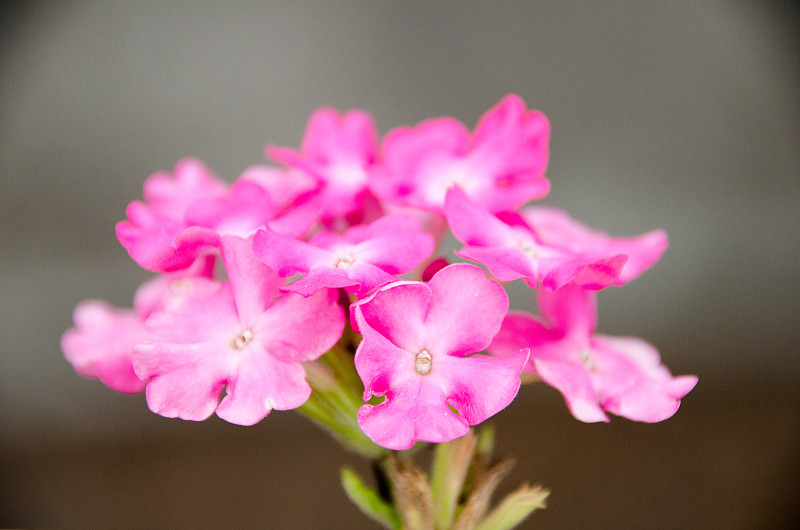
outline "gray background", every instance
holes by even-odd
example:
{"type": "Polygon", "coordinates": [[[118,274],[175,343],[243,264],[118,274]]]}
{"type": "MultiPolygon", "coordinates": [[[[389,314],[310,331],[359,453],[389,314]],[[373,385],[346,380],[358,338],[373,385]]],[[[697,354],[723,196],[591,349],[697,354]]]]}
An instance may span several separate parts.
{"type": "MultiPolygon", "coordinates": [[[[456,116],[470,126],[505,94],[513,91],[549,116],[552,126],[549,203],[567,209],[573,216],[619,236],[664,227],[672,245],[657,267],[632,284],[600,295],[600,331],[641,336],[656,344],[673,373],[697,373],[701,381],[674,419],[654,427],[615,419],[610,426],[586,426],[571,420],[554,390],[526,388],[498,426],[502,449],[522,460],[513,481],[540,480],[556,491],[551,506],[539,518],[547,528],[587,524],[599,527],[640,526],[655,514],[665,525],[742,527],[787,521],[797,513],[787,495],[797,485],[800,281],[797,272],[800,243],[800,81],[796,11],[791,4],[752,2],[477,3],[303,2],[22,2],[5,4],[0,31],[0,401],[2,526],[104,526],[123,519],[135,526],[181,525],[202,522],[331,527],[331,521],[295,499],[316,480],[339,510],[343,528],[364,525],[336,488],[336,467],[349,458],[293,414],[274,415],[250,430],[212,421],[193,425],[149,414],[143,397],[121,396],[76,375],[60,354],[58,341],[78,300],[92,297],[129,307],[135,287],[149,275],[138,269],[115,240],[113,228],[149,173],[170,168],[183,156],[197,156],[228,181],[262,159],[264,142],[298,146],[309,112],[322,105],[372,111],[381,131],[440,115],[456,116]],[[262,496],[260,486],[225,496],[223,483],[260,484],[261,477],[279,491],[262,496]],[[329,467],[312,481],[300,478],[316,465],[329,467]],[[206,499],[215,499],[216,511],[205,514],[206,499]]],[[[516,307],[531,306],[531,294],[515,285],[511,300],[516,307]]]]}

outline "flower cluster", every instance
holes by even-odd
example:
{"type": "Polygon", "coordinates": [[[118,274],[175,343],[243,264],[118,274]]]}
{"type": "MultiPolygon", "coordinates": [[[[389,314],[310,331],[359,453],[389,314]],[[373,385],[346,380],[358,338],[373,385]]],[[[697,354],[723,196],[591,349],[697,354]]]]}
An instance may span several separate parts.
{"type": "Polygon", "coordinates": [[[133,201],[116,229],[118,240],[139,265],[158,274],[137,291],[132,310],[118,309],[98,300],[83,301],[74,312],[75,327],[62,336],[62,351],[80,375],[97,378],[114,390],[133,394],[145,390],[149,409],[163,416],[200,421],[214,414],[231,423],[253,425],[272,411],[301,408],[317,390],[311,374],[320,369],[325,353],[344,350],[364,397],[354,419],[369,439],[386,449],[408,449],[418,441],[447,443],[506,407],[518,393],[521,373],[529,372],[561,392],[574,416],[583,421],[608,421],[606,411],[638,421],[659,421],[671,416],[697,381],[694,376],[672,377],[652,346],[638,339],[595,335],[597,290],[627,283],[656,263],[668,244],[663,230],[629,238],[615,238],[586,227],[557,208],[524,205],[547,195],[549,124],[545,116],[511,94],[483,115],[473,132],[452,118],[431,119],[412,127],[397,127],[380,139],[369,113],[321,109],[312,114],[300,149],[268,145],[266,152],[273,164],[248,168],[232,185],[219,178],[197,159],[181,159],[171,173],[156,173],[145,180],[143,201],[133,201]],[[541,316],[509,311],[503,283],[519,279],[537,292],[541,316]],[[449,262],[438,253],[448,229],[463,245],[456,255],[479,265],[449,262]]]}

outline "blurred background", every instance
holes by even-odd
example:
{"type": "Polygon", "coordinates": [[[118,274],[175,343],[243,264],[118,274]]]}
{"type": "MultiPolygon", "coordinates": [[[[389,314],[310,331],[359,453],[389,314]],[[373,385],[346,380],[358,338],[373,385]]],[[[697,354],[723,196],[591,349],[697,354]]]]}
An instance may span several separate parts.
{"type": "MultiPolygon", "coordinates": [[[[608,425],[585,425],[571,418],[558,392],[543,386],[524,387],[514,404],[495,418],[499,454],[519,459],[506,489],[525,481],[540,482],[554,491],[547,508],[525,524],[545,528],[783,528],[800,526],[797,496],[800,485],[800,274],[800,78],[798,9],[789,2],[458,2],[135,2],[86,0],[82,2],[4,2],[0,27],[0,527],[190,527],[371,528],[339,489],[338,468],[345,462],[367,475],[369,466],[341,450],[312,425],[293,413],[276,413],[249,429],[212,419],[201,424],[165,419],[148,412],[143,396],[123,396],[76,375],[59,351],[59,339],[81,298],[102,298],[129,307],[137,285],[147,278],[115,241],[114,226],[151,172],[171,168],[180,157],[197,156],[228,181],[263,159],[264,143],[298,146],[309,114],[322,105],[372,111],[380,130],[448,114],[469,125],[510,91],[551,118],[551,194],[545,201],[617,236],[664,227],[672,245],[659,264],[632,285],[600,294],[600,332],[641,336],[656,345],[673,374],[699,374],[700,382],[673,419],[650,426],[616,418],[608,425]]],[[[517,288],[511,302],[518,308],[532,307],[531,294],[517,288]]]]}

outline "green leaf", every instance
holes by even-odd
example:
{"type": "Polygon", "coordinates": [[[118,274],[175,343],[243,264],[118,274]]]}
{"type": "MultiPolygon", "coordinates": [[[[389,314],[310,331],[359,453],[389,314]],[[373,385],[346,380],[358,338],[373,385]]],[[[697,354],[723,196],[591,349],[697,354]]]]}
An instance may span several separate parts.
{"type": "Polygon", "coordinates": [[[388,504],[373,490],[366,486],[358,475],[351,468],[343,468],[341,471],[341,479],[343,487],[349,499],[367,516],[380,523],[385,527],[391,529],[399,529],[402,527],[399,515],[394,508],[388,504]]]}

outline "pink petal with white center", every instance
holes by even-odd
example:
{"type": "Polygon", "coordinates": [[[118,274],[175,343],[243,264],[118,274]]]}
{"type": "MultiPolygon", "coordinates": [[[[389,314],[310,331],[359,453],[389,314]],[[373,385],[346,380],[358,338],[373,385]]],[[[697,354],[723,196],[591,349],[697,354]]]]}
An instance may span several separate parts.
{"type": "Polygon", "coordinates": [[[201,256],[191,265],[185,269],[169,274],[161,274],[142,284],[137,290],[134,296],[133,306],[142,321],[146,319],[154,312],[164,307],[165,297],[169,296],[169,286],[171,282],[184,278],[198,277],[210,280],[214,278],[216,259],[214,255],[207,254],[201,256]]]}
{"type": "Polygon", "coordinates": [[[504,289],[497,283],[487,279],[483,270],[473,265],[461,263],[448,266],[439,271],[427,284],[433,292],[425,319],[425,327],[435,331],[427,336],[427,347],[452,355],[462,356],[482,350],[488,347],[492,339],[497,333],[508,310],[508,298],[504,289]]]}
{"type": "MultiPolygon", "coordinates": [[[[435,382],[432,384],[414,371],[415,354],[399,348],[367,325],[358,310],[355,317],[362,321],[360,328],[364,337],[357,350],[355,361],[358,373],[365,385],[364,400],[369,400],[372,395],[386,396],[384,402],[377,406],[363,405],[358,412],[357,421],[364,432],[376,443],[389,449],[402,450],[410,448],[417,441],[444,442],[462,436],[468,432],[470,426],[464,418],[454,413],[447,405],[447,398],[442,387],[435,382]]],[[[444,381],[441,377],[436,381],[444,381]]]]}
{"type": "Polygon", "coordinates": [[[173,282],[170,287],[173,296],[165,305],[164,309],[151,315],[145,325],[150,334],[148,339],[139,343],[134,350],[133,361],[135,372],[142,378],[159,376],[202,361],[204,357],[233,347],[233,340],[242,330],[230,286],[200,279],[186,279],[173,282]]]}
{"type": "Polygon", "coordinates": [[[237,369],[232,375],[226,390],[226,394],[216,409],[217,416],[231,423],[242,425],[252,425],[262,420],[272,409],[281,410],[295,409],[306,402],[311,393],[311,388],[305,380],[305,371],[299,363],[283,360],[273,356],[261,348],[252,346],[242,350],[237,369]]]}
{"type": "Polygon", "coordinates": [[[604,408],[608,411],[635,421],[652,422],[662,421],[674,415],[680,405],[680,400],[697,384],[697,376],[672,377],[668,370],[660,362],[660,356],[653,346],[641,339],[629,337],[611,337],[598,335],[593,342],[592,358],[595,366],[599,400],[604,408]]]}
{"type": "Polygon", "coordinates": [[[61,348],[66,358],[73,366],[77,373],[85,377],[100,379],[104,384],[115,391],[134,394],[143,391],[147,380],[142,380],[134,374],[131,357],[135,344],[148,337],[141,320],[134,311],[115,308],[101,300],[87,300],[80,303],[76,308],[73,315],[75,327],[65,332],[61,339],[61,348]]]}
{"type": "Polygon", "coordinates": [[[466,434],[471,424],[479,423],[508,405],[516,395],[520,384],[519,376],[528,358],[528,350],[522,350],[502,359],[480,355],[466,356],[486,347],[499,328],[508,304],[504,291],[495,283],[487,279],[479,268],[466,264],[457,264],[446,267],[436,274],[428,284],[417,282],[395,282],[351,306],[352,319],[363,338],[356,352],[355,367],[365,386],[364,400],[369,400],[373,395],[386,397],[378,406],[363,405],[358,414],[359,425],[374,442],[391,449],[407,449],[417,441],[445,442],[466,434]]]}
{"type": "Polygon", "coordinates": [[[499,281],[509,281],[522,278],[533,288],[537,288],[540,282],[546,288],[553,291],[573,282],[586,288],[597,289],[616,283],[627,258],[624,254],[615,255],[611,254],[605,255],[580,249],[575,251],[542,243],[520,216],[508,215],[503,217],[514,223],[510,225],[481,207],[457,187],[448,192],[446,207],[448,221],[455,236],[467,246],[456,252],[459,256],[484,264],[499,281]]]}
{"type": "Polygon", "coordinates": [[[655,230],[635,237],[613,238],[604,232],[590,228],[573,219],[565,212],[557,208],[538,206],[524,209],[523,216],[540,238],[543,243],[581,254],[595,257],[627,254],[628,258],[614,283],[621,285],[633,280],[658,261],[668,246],[668,238],[664,230],[655,230]]]}

